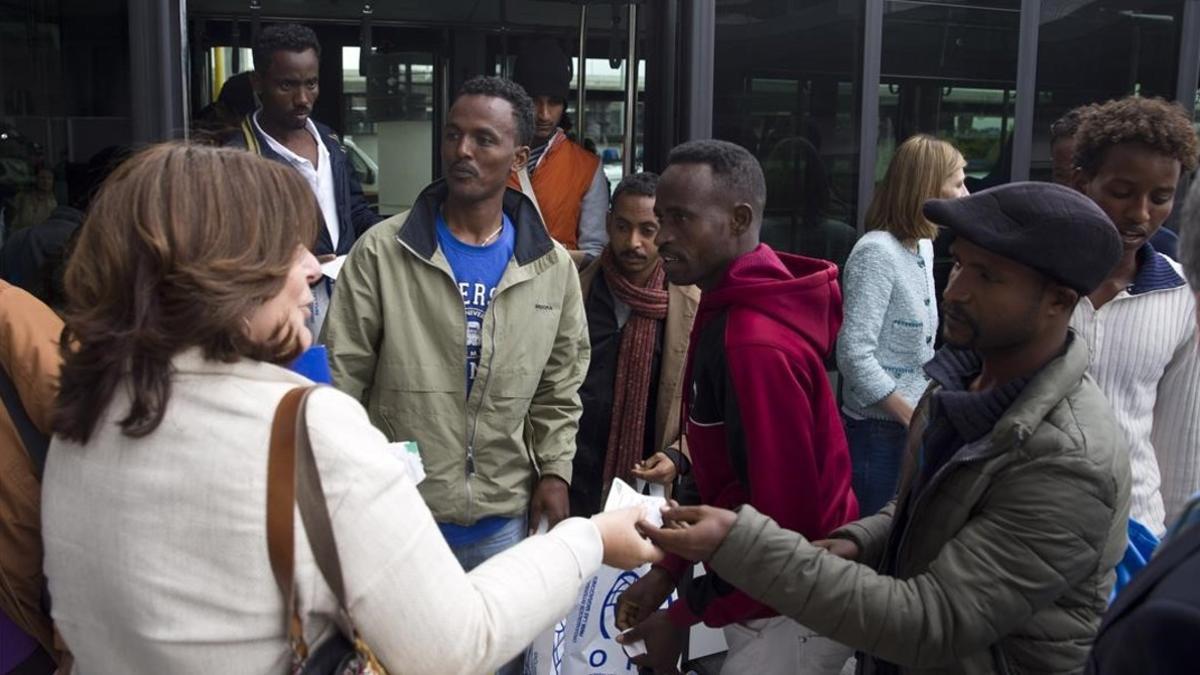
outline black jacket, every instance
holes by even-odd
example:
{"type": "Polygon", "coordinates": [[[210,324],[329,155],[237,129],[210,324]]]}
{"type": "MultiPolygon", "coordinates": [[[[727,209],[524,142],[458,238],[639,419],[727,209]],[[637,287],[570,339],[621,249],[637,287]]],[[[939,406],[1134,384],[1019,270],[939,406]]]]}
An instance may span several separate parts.
{"type": "MultiPolygon", "coordinates": [[[[592,357],[586,377],[579,393],[583,408],[576,440],[576,451],[573,461],[573,473],[570,488],[571,515],[588,517],[602,511],[606,486],[603,481],[613,410],[617,367],[624,326],[618,319],[615,308],[617,301],[601,271],[595,276],[584,299],[592,357]]],[[[650,387],[647,399],[643,459],[654,454],[659,378],[662,363],[663,331],[661,322],[656,332],[650,387]]],[[[676,460],[677,467],[682,460],[676,460]]]]}
{"type": "Polygon", "coordinates": [[[1088,661],[1087,672],[1093,675],[1148,673],[1159,675],[1200,672],[1200,525],[1192,525],[1167,543],[1121,593],[1105,615],[1088,661]]]}
{"type": "MultiPolygon", "coordinates": [[[[365,199],[360,183],[349,165],[348,158],[335,132],[330,128],[314,120],[317,130],[329,153],[339,221],[339,241],[335,251],[326,226],[319,227],[319,237],[314,253],[318,255],[332,254],[346,255],[354,243],[365,231],[382,219],[365,199]]],[[[241,129],[226,140],[225,145],[249,150],[263,157],[287,164],[286,160],[271,148],[266,138],[252,121],[251,116],[243,118],[241,129]]]]}

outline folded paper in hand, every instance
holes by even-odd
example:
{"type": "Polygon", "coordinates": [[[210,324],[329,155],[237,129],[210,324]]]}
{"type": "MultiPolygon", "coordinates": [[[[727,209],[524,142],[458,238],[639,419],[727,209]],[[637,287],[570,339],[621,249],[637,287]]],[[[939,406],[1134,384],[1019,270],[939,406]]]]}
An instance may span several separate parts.
{"type": "Polygon", "coordinates": [[[618,510],[635,506],[642,506],[645,519],[655,526],[661,528],[663,524],[662,509],[666,504],[665,497],[659,496],[643,495],[619,478],[614,478],[604,509],[605,512],[618,510]]]}

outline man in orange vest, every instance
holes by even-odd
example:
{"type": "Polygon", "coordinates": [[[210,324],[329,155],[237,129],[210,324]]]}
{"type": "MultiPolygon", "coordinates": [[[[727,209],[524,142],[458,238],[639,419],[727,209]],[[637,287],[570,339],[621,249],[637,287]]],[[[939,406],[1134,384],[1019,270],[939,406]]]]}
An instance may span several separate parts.
{"type": "Polygon", "coordinates": [[[526,167],[528,181],[517,171],[510,176],[510,186],[532,193],[551,236],[567,248],[577,264],[581,266],[599,255],[608,240],[606,229],[609,188],[599,157],[567,138],[562,125],[570,84],[570,60],[554,40],[546,39],[527,44],[519,53],[513,79],[525,89],[535,103],[536,116],[534,138],[526,167]]]}

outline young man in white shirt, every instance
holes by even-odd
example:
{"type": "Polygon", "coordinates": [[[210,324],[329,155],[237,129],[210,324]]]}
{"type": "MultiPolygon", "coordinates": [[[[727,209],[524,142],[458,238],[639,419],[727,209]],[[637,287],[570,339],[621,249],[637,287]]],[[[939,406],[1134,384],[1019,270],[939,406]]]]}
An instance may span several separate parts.
{"type": "Polygon", "coordinates": [[[1200,363],[1196,351],[1195,301],[1178,263],[1156,251],[1150,240],[1172,212],[1179,177],[1197,166],[1197,140],[1190,115],[1177,105],[1158,99],[1130,97],[1099,105],[1086,112],[1075,135],[1075,187],[1096,202],[1109,217],[1121,235],[1124,251],[1121,261],[1105,281],[1077,306],[1070,325],[1088,345],[1092,356],[1089,371],[1109,399],[1129,449],[1133,480],[1130,516],[1160,537],[1191,494],[1200,488],[1200,363]]]}
{"type": "MultiPolygon", "coordinates": [[[[226,145],[245,148],[262,156],[292,166],[306,179],[317,199],[323,222],[313,251],[324,264],[346,255],[357,238],[381,218],[367,202],[336,134],[332,129],[313,120],[311,114],[319,94],[319,73],[320,45],[313,30],[295,24],[269,26],[259,34],[254,46],[255,70],[250,78],[261,107],[244,119],[239,132],[227,140],[226,145]]],[[[327,313],[336,271],[326,267],[327,275],[313,288],[314,300],[309,328],[317,336],[327,313]]]]}

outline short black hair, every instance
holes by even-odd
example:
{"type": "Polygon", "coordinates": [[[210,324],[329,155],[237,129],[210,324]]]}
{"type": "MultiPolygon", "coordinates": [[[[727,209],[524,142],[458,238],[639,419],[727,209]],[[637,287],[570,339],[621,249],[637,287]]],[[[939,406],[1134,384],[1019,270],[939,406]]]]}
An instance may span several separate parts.
{"type": "Polygon", "coordinates": [[[659,177],[655,172],[639,172],[624,177],[618,184],[610,197],[610,208],[614,208],[619,197],[625,194],[640,196],[654,197],[659,177]]]}
{"type": "Polygon", "coordinates": [[[270,65],[272,57],[277,51],[286,51],[299,53],[312,49],[319,60],[321,53],[321,47],[316,35],[312,30],[307,27],[297,24],[278,24],[267,27],[260,32],[253,46],[253,54],[255,70],[260,73],[266,72],[270,65]]]}
{"type": "Polygon", "coordinates": [[[535,109],[532,99],[520,85],[508,79],[494,76],[477,76],[465,81],[455,99],[468,95],[477,95],[498,98],[508,101],[512,107],[517,136],[517,145],[527,146],[532,142],[535,128],[535,109]]]}
{"type": "Polygon", "coordinates": [[[1158,98],[1129,97],[1106,102],[1085,115],[1076,133],[1074,164],[1091,176],[1097,174],[1109,149],[1114,146],[1129,143],[1140,144],[1157,154],[1179,161],[1184,173],[1195,170],[1200,149],[1191,114],[1177,103],[1158,98]]]}
{"type": "Polygon", "coordinates": [[[740,201],[748,202],[754,208],[756,216],[761,217],[765,208],[767,195],[764,173],[757,159],[746,148],[731,142],[713,139],[687,141],[674,148],[668,156],[667,165],[684,164],[704,164],[710,167],[715,178],[723,188],[740,201]]]}
{"type": "Polygon", "coordinates": [[[1072,139],[1076,133],[1085,116],[1094,111],[1097,106],[1093,104],[1086,104],[1069,110],[1051,124],[1050,128],[1051,136],[1050,141],[1051,145],[1061,140],[1072,139]]]}

